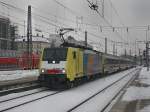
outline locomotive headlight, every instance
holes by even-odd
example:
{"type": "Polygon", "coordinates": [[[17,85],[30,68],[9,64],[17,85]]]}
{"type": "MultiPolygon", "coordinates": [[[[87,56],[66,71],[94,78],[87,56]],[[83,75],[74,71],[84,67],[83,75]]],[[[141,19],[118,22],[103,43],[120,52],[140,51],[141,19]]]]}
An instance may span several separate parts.
{"type": "Polygon", "coordinates": [[[52,61],[53,64],[55,64],[55,61],[52,61]]]}
{"type": "Polygon", "coordinates": [[[44,73],[45,71],[45,69],[41,69],[41,73],[44,73]]]}
{"type": "Polygon", "coordinates": [[[62,73],[65,73],[66,72],[64,68],[62,71],[62,73]]]}

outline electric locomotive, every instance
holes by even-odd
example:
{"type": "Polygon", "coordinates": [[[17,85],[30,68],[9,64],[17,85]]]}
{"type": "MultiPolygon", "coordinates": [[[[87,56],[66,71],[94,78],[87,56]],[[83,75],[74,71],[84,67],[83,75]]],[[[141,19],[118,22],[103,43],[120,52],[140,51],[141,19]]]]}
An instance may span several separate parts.
{"type": "Polygon", "coordinates": [[[87,42],[85,41],[84,45],[80,44],[80,42],[72,38],[68,39],[69,40],[64,39],[64,34],[70,31],[75,31],[74,29],[70,28],[62,28],[59,33],[60,37],[63,42],[59,47],[45,48],[43,50],[42,55],[40,61],[40,70],[39,68],[40,75],[38,79],[42,85],[50,87],[55,87],[64,85],[64,87],[70,88],[79,84],[86,81],[95,79],[95,78],[99,77],[115,72],[129,68],[132,66],[132,61],[123,59],[117,56],[110,55],[100,52],[93,50],[92,47],[88,46],[87,42]]]}
{"type": "Polygon", "coordinates": [[[126,59],[116,56],[106,54],[89,49],[80,48],[76,47],[60,47],[56,48],[45,48],[43,51],[40,62],[40,72],[39,81],[40,81],[42,85],[50,87],[62,86],[70,88],[83,82],[87,80],[96,79],[94,78],[100,77],[105,75],[132,67],[132,61],[128,59],[126,59]]]}
{"type": "Polygon", "coordinates": [[[58,83],[62,85],[63,84],[69,86],[69,87],[74,85],[75,80],[80,79],[81,79],[86,75],[92,76],[93,72],[96,73],[100,73],[99,67],[100,63],[100,58],[98,62],[99,54],[89,50],[87,51],[86,51],[80,48],[68,47],[61,47],[59,48],[46,48],[43,50],[43,54],[41,58],[40,67],[40,75],[39,79],[41,83],[42,82],[46,83],[46,85],[51,86],[56,86],[58,83]],[[90,55],[90,57],[88,53],[92,54],[90,55]],[[94,60],[95,57],[95,62],[94,60]]]}

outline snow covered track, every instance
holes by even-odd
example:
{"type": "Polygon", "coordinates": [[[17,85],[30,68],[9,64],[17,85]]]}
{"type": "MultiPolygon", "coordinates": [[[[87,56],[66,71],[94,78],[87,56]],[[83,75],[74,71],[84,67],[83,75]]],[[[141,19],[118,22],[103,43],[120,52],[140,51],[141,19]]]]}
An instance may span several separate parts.
{"type": "Polygon", "coordinates": [[[110,111],[110,109],[115,102],[124,92],[125,88],[126,88],[136,79],[140,72],[142,68],[141,68],[137,69],[138,70],[134,73],[132,73],[136,75],[133,75],[133,77],[120,89],[116,94],[108,103],[101,111],[102,112],[106,112],[110,111]]]}
{"type": "MultiPolygon", "coordinates": [[[[112,94],[113,97],[108,100],[107,103],[99,108],[100,112],[104,112],[111,103],[120,93],[129,83],[129,82],[133,81],[138,74],[141,69],[142,68],[138,68],[128,73],[114,82],[110,84],[104,88],[100,90],[96,93],[84,100],[72,108],[67,111],[68,112],[76,111],[79,112],[84,112],[86,107],[89,107],[90,106],[90,102],[92,102],[92,103],[97,101],[98,98],[99,100],[103,99],[103,95],[106,94],[111,93],[110,89],[111,91],[112,89],[110,88],[115,88],[112,90],[115,90],[117,84],[118,85],[122,85],[122,86],[117,88],[120,88],[116,90],[119,90],[115,92],[117,93],[112,94]],[[123,81],[122,80],[125,80],[125,83],[123,85],[119,83],[123,81]]],[[[85,111],[88,112],[96,112],[92,110],[90,110],[86,111],[88,110],[85,111]]]]}
{"type": "Polygon", "coordinates": [[[0,99],[0,104],[6,102],[17,99],[31,95],[39,93],[47,90],[46,88],[42,88],[38,91],[37,91],[25,94],[17,96],[17,97],[10,98],[3,100],[0,99]]]}
{"type": "Polygon", "coordinates": [[[21,106],[22,106],[29,103],[42,99],[47,97],[52,96],[61,92],[61,91],[56,92],[52,91],[41,90],[41,91],[36,92],[27,94],[25,95],[10,99],[2,101],[0,101],[0,112],[4,112],[15,108],[21,106]],[[8,103],[9,105],[6,104],[8,103]]]}
{"type": "MultiPolygon", "coordinates": [[[[6,102],[0,104],[0,111],[15,112],[66,112],[70,110],[74,107],[78,105],[82,102],[86,100],[87,100],[87,101],[78,107],[71,111],[78,112],[100,112],[116,95],[128,82],[136,76],[136,73],[141,69],[137,68],[133,68],[133,69],[126,70],[118,73],[116,73],[107,77],[104,77],[97,80],[92,81],[74,88],[61,92],[51,91],[46,91],[39,93],[35,95],[32,95],[14,100],[6,102]],[[94,95],[94,97],[89,100],[86,99],[88,99],[94,95]],[[95,94],[99,92],[99,91],[103,91],[96,95],[95,94]],[[104,88],[108,88],[106,89],[104,91],[104,88]],[[53,94],[55,95],[50,95],[53,94]]],[[[4,101],[7,98],[3,98],[4,101]]],[[[6,97],[9,98],[11,97],[6,97]]]]}
{"type": "Polygon", "coordinates": [[[23,91],[36,88],[40,87],[40,85],[36,82],[38,81],[31,81],[33,82],[28,82],[24,83],[20,84],[22,83],[11,85],[7,86],[9,85],[3,86],[1,87],[0,96],[6,95],[11,93],[23,91]]]}

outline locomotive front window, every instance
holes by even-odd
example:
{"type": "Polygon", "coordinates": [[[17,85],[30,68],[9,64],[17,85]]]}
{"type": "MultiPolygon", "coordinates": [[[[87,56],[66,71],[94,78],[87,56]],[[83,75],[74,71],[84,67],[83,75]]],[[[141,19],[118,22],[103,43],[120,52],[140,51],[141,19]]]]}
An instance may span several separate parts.
{"type": "Polygon", "coordinates": [[[45,48],[43,54],[43,61],[65,61],[66,60],[67,52],[67,48],[45,48]]]}

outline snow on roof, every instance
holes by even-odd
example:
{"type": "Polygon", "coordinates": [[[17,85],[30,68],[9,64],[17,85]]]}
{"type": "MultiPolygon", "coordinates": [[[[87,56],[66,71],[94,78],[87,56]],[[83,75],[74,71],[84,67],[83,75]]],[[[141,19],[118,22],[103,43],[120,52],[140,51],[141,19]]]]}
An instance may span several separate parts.
{"type": "MultiPolygon", "coordinates": [[[[49,43],[50,42],[47,38],[40,36],[33,36],[32,39],[32,41],[37,42],[44,42],[49,43]]],[[[15,42],[18,42],[27,41],[27,37],[23,37],[21,38],[15,39],[15,42]]]]}

